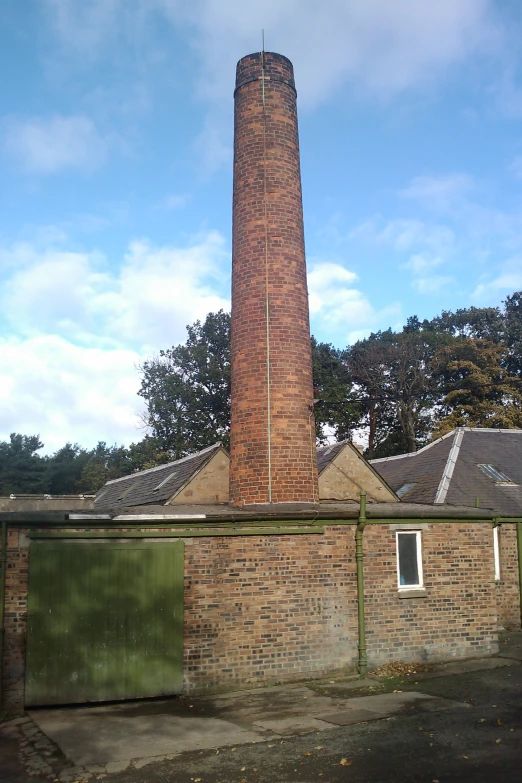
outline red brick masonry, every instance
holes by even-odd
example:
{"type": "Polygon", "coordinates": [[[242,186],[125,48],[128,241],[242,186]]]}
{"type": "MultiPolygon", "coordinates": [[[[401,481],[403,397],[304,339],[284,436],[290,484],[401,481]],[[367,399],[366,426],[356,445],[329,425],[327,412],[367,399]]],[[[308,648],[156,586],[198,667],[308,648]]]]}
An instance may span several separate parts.
{"type": "MultiPolygon", "coordinates": [[[[331,524],[322,535],[265,535],[198,537],[185,539],[185,591],[184,674],[186,691],[246,687],[253,683],[270,683],[354,669],[357,659],[357,609],[354,526],[331,524]]],[[[395,660],[432,662],[493,654],[498,650],[498,623],[491,527],[489,523],[433,524],[422,530],[425,597],[398,598],[394,525],[369,525],[364,532],[364,560],[368,655],[370,667],[395,660]]],[[[27,604],[28,538],[23,531],[13,531],[9,534],[4,685],[8,707],[19,710],[23,703],[26,608],[27,604]]],[[[515,591],[511,591],[513,608],[519,611],[515,591]]]]}
{"type": "Polygon", "coordinates": [[[256,52],[238,62],[235,99],[232,294],[232,383],[230,497],[236,505],[272,502],[315,502],[318,498],[313,407],[313,390],[296,101],[292,64],[282,55],[265,53],[265,99],[264,104],[261,74],[262,55],[256,52]],[[268,354],[270,367],[271,474],[269,478],[269,457],[268,354]],[[267,341],[267,299],[268,303],[269,338],[267,341]],[[270,478],[272,494],[269,498],[270,478]]]}
{"type": "Polygon", "coordinates": [[[515,524],[502,524],[499,530],[500,558],[500,579],[497,583],[497,592],[499,623],[501,628],[508,629],[520,627],[520,596],[518,580],[518,562],[516,528],[515,524]]]}

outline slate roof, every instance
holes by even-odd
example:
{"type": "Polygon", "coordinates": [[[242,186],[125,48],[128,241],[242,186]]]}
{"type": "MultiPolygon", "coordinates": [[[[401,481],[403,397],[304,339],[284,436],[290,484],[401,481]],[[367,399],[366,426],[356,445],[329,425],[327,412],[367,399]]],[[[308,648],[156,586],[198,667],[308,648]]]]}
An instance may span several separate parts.
{"type": "Polygon", "coordinates": [[[96,509],[147,505],[152,504],[164,504],[186,484],[222,447],[220,443],[217,443],[195,454],[187,456],[176,461],[138,472],[108,482],[98,490],[94,499],[94,505],[96,509]]]}
{"type": "Polygon", "coordinates": [[[343,441],[317,448],[317,466],[319,474],[328,466],[343,449],[349,441],[343,441]]]}
{"type": "Polygon", "coordinates": [[[370,461],[372,465],[401,497],[404,502],[475,506],[477,497],[481,507],[493,509],[505,516],[522,516],[522,430],[506,429],[458,428],[415,453],[380,459],[370,461]],[[479,464],[491,465],[509,478],[510,482],[496,481],[479,468],[479,464]],[[408,484],[413,484],[402,495],[400,490],[408,484]]]}

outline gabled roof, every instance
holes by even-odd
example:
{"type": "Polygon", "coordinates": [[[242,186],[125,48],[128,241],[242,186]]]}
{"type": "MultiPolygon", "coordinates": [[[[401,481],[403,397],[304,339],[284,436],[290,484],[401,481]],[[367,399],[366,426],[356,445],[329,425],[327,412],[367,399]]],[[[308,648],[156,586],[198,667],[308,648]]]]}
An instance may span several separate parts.
{"type": "Polygon", "coordinates": [[[463,428],[456,429],[416,452],[370,461],[373,466],[405,502],[474,506],[478,500],[481,507],[494,509],[506,516],[522,516],[522,430],[508,429],[463,428]],[[493,470],[481,466],[492,466],[493,470]]]}
{"type": "Polygon", "coordinates": [[[318,474],[320,474],[336,457],[344,448],[348,444],[354,448],[352,444],[345,440],[343,441],[317,448],[317,464],[318,474]]]}
{"type": "Polygon", "coordinates": [[[176,461],[138,472],[107,482],[96,494],[94,501],[95,508],[107,508],[137,506],[153,504],[164,504],[182,489],[185,484],[209,462],[212,458],[222,447],[219,442],[195,454],[189,455],[176,461]]]}
{"type": "Polygon", "coordinates": [[[319,480],[319,499],[343,498],[348,499],[350,491],[356,490],[358,500],[360,489],[366,489],[369,502],[387,502],[397,500],[393,490],[382,476],[366,459],[358,448],[349,440],[345,440],[317,448],[317,464],[319,480]],[[327,469],[334,464],[339,468],[340,474],[344,474],[344,488],[340,494],[339,474],[333,483],[327,480],[327,469]]]}

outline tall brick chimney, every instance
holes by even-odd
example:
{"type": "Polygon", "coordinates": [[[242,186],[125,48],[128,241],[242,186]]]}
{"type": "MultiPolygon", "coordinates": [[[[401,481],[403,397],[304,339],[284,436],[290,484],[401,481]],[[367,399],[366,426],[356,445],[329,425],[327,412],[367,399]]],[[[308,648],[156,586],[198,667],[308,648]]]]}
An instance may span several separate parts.
{"type": "Polygon", "coordinates": [[[312,371],[295,85],[292,64],[286,57],[273,53],[255,53],[242,58],[237,65],[235,99],[232,302],[232,384],[230,498],[237,505],[318,501],[312,371]]]}

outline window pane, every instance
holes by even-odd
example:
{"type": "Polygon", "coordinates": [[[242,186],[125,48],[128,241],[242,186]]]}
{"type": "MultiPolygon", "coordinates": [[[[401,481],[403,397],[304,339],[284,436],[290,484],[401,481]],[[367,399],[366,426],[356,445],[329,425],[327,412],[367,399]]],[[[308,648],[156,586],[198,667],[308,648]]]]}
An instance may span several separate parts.
{"type": "Polygon", "coordinates": [[[400,585],[419,585],[419,578],[417,556],[417,535],[413,534],[398,534],[399,567],[400,585]]]}

